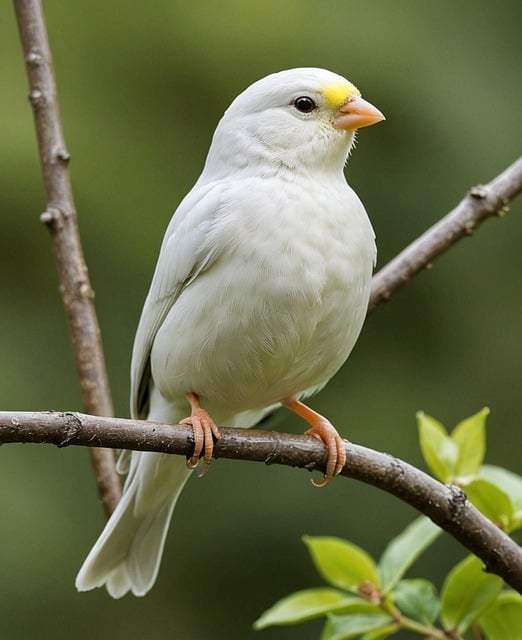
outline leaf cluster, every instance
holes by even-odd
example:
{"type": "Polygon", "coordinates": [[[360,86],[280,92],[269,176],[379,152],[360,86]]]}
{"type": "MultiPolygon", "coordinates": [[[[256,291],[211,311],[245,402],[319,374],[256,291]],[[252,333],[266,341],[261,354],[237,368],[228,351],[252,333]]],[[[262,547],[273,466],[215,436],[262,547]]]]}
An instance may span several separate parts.
{"type": "MultiPolygon", "coordinates": [[[[516,640],[522,638],[522,596],[510,590],[504,590],[502,578],[484,572],[481,561],[471,554],[450,570],[439,591],[428,579],[403,577],[417,558],[433,543],[442,531],[426,517],[414,521],[389,542],[378,562],[362,548],[348,541],[333,537],[303,537],[316,569],[329,586],[300,590],[278,601],[255,622],[255,628],[302,623],[315,618],[326,617],[320,640],[383,640],[404,630],[430,640],[463,640],[469,638],[489,640],[516,640]]],[[[424,458],[433,475],[443,482],[456,484],[464,490],[468,498],[483,514],[509,533],[522,528],[522,478],[504,469],[483,464],[486,449],[485,426],[489,411],[484,409],[459,423],[450,434],[441,423],[424,413],[418,413],[419,440],[424,458]]]]}

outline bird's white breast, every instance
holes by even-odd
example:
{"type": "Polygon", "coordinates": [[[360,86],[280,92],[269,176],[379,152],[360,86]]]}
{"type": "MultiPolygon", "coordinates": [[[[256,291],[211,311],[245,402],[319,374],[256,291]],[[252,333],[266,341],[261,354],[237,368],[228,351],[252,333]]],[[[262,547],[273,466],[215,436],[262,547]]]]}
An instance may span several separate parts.
{"type": "Polygon", "coordinates": [[[373,232],[363,207],[356,195],[340,176],[313,183],[282,177],[265,181],[259,177],[233,182],[205,237],[203,250],[214,251],[216,246],[221,249],[214,262],[183,289],[156,335],[151,356],[153,381],[165,398],[177,403],[188,390],[197,393],[206,409],[219,415],[229,415],[274,404],[285,397],[310,393],[325,384],[347,358],[358,336],[365,316],[375,252],[373,232]]]}

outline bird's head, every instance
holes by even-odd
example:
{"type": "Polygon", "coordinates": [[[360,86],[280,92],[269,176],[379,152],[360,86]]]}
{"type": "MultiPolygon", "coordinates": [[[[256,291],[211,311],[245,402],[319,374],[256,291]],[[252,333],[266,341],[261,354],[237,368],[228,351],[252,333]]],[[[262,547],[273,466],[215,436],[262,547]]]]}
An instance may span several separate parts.
{"type": "Polygon", "coordinates": [[[362,98],[358,89],[343,77],[326,70],[314,68],[298,68],[272,74],[252,84],[232,102],[217,127],[207,161],[206,171],[220,175],[254,166],[257,171],[269,173],[287,168],[293,171],[328,170],[342,170],[354,140],[355,130],[382,121],[385,117],[378,109],[362,98]]]}

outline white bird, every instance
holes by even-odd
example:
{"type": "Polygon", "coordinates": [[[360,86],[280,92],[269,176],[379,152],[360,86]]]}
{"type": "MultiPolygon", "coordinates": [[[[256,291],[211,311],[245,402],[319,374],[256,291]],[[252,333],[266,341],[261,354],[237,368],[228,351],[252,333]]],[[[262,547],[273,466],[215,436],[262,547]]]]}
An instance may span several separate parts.
{"type": "Polygon", "coordinates": [[[76,587],[82,591],[105,585],[110,595],[118,599],[129,591],[140,597],[148,592],[155,581],[172,512],[184,485],[203,452],[206,470],[212,456],[213,436],[220,437],[216,424],[250,428],[275,407],[283,405],[303,417],[311,426],[308,432],[324,441],[328,449],[328,463],[322,487],[343,468],[346,458],[344,442],[331,424],[300,401],[324,386],[346,360],[358,336],[366,314],[376,250],[373,231],[361,201],[345,181],[343,169],[354,140],[354,130],[385,119],[381,112],[362,98],[357,88],[343,77],[323,69],[301,68],[274,73],[252,84],[232,102],[216,129],[202,174],[178,208],[167,229],[136,334],[131,364],[131,410],[132,418],[193,425],[196,449],[188,463],[181,457],[148,452],[126,452],[118,467],[128,472],[121,500],[76,578],[76,587]]]}

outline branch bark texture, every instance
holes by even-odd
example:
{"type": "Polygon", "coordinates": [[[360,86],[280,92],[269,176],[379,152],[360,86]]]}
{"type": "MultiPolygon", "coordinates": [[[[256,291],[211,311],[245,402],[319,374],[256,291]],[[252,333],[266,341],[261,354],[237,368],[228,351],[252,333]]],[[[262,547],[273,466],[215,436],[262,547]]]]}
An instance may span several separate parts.
{"type": "MultiPolygon", "coordinates": [[[[101,340],[100,332],[94,305],[94,295],[89,279],[79,235],[77,219],[68,170],[69,156],[65,143],[60,116],[50,48],[40,0],[15,0],[14,3],[29,82],[29,98],[32,106],[47,200],[47,208],[40,218],[51,234],[64,305],[68,320],[82,393],[84,406],[89,413],[107,416],[113,415],[113,409],[101,340]]],[[[91,458],[97,482],[99,496],[108,515],[113,511],[121,494],[119,479],[115,470],[113,452],[108,450],[91,449],[91,458]]]]}
{"type": "Polygon", "coordinates": [[[497,215],[502,215],[508,210],[509,204],[522,190],[522,156],[486,185],[479,185],[471,188],[465,198],[450,212],[402,251],[376,274],[373,279],[369,307],[369,312],[373,311],[380,303],[387,300],[403,286],[415,275],[425,268],[430,267],[435,259],[450,248],[463,237],[470,236],[481,223],[488,218],[497,215]]]}
{"type": "MultiPolygon", "coordinates": [[[[483,561],[488,570],[500,576],[515,589],[522,593],[522,550],[518,545],[473,507],[459,488],[442,484],[423,472],[394,457],[353,444],[347,444],[347,463],[341,474],[375,486],[403,500],[432,520],[483,561]]],[[[26,442],[55,444],[59,447],[74,445],[152,451],[190,456],[194,447],[193,431],[191,427],[111,418],[102,418],[79,413],[39,412],[0,412],[0,443],[26,442]]],[[[323,471],[326,463],[325,446],[314,437],[250,429],[236,429],[220,427],[221,439],[215,443],[214,454],[216,458],[240,459],[323,471]]]]}

